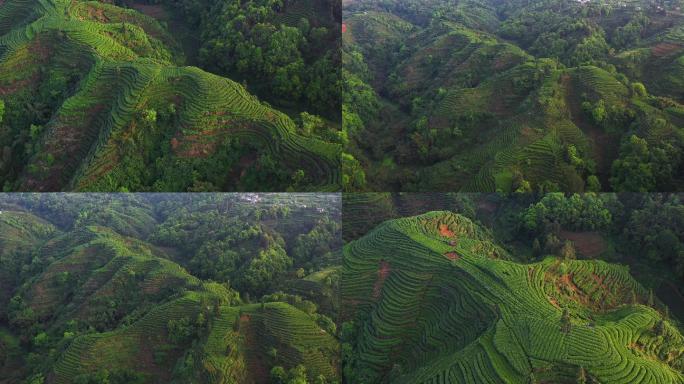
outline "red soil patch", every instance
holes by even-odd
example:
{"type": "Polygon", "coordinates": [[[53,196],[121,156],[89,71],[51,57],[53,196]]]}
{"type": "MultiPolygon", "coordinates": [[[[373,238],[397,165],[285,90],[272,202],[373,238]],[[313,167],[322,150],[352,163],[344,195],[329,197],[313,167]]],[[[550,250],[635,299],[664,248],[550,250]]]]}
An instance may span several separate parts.
{"type": "Polygon", "coordinates": [[[578,253],[586,257],[595,258],[601,255],[607,248],[606,244],[602,236],[596,232],[581,232],[561,231],[559,235],[562,240],[568,240],[572,241],[578,253]]]}
{"type": "Polygon", "coordinates": [[[555,307],[559,309],[560,309],[560,307],[556,299],[552,297],[548,296],[547,297],[548,301],[555,307]]]}
{"type": "Polygon", "coordinates": [[[267,383],[270,375],[258,350],[258,346],[259,344],[256,330],[251,322],[251,316],[246,314],[240,315],[240,329],[245,338],[248,371],[254,383],[267,383]]]}
{"type": "Polygon", "coordinates": [[[90,6],[88,8],[88,15],[89,19],[100,22],[104,23],[108,23],[110,21],[109,19],[105,14],[105,13],[104,9],[98,7],[90,6]]]}
{"type": "Polygon", "coordinates": [[[380,261],[378,273],[378,278],[374,284],[373,293],[373,298],[378,299],[381,293],[381,291],[385,281],[391,272],[391,267],[389,263],[383,260],[384,261],[380,261]]]}
{"type": "Polygon", "coordinates": [[[218,145],[219,140],[215,137],[220,133],[214,130],[206,132],[202,135],[185,135],[181,137],[174,137],[171,141],[171,145],[176,155],[181,158],[205,158],[214,153],[218,145]]]}
{"type": "MultiPolygon", "coordinates": [[[[569,300],[575,301],[585,305],[589,304],[588,298],[584,293],[574,282],[574,275],[570,273],[562,275],[558,275],[552,272],[547,271],[546,279],[554,280],[555,292],[554,296],[562,296],[569,300]]],[[[555,297],[552,296],[548,298],[552,305],[558,305],[557,301],[555,297]]]]}
{"type": "Polygon", "coordinates": [[[0,96],[5,96],[10,95],[15,93],[21,89],[26,87],[29,85],[37,83],[39,77],[39,73],[34,73],[31,77],[19,80],[5,86],[0,86],[0,96]]]}
{"type": "Polygon", "coordinates": [[[146,15],[159,20],[168,20],[169,17],[166,11],[162,5],[152,5],[137,3],[133,3],[135,4],[131,4],[132,8],[133,8],[146,15]]]}
{"type": "MultiPolygon", "coordinates": [[[[40,65],[46,63],[50,57],[51,53],[50,47],[54,45],[49,40],[45,43],[39,38],[37,38],[28,49],[31,60],[40,65]]],[[[4,86],[0,85],[0,96],[4,96],[12,94],[23,88],[30,86],[33,88],[39,81],[41,77],[40,75],[40,71],[36,71],[28,77],[23,79],[18,80],[8,85],[4,86]]],[[[20,69],[15,67],[6,68],[10,72],[15,69],[20,69]]],[[[26,65],[25,61],[20,63],[21,66],[26,65]]]]}
{"type": "Polygon", "coordinates": [[[205,158],[213,154],[225,135],[232,133],[245,131],[255,128],[250,122],[238,121],[231,117],[229,112],[223,111],[215,111],[213,112],[205,112],[204,116],[211,116],[216,117],[229,116],[226,118],[219,118],[209,121],[204,124],[202,132],[195,134],[184,134],[181,130],[171,141],[171,146],[175,148],[174,152],[178,157],[187,158],[205,158]]]}
{"type": "Polygon", "coordinates": [[[561,276],[560,277],[559,282],[563,285],[570,289],[575,294],[579,294],[580,292],[579,288],[576,286],[573,280],[573,275],[572,273],[568,273],[561,276]]]}
{"type": "Polygon", "coordinates": [[[502,71],[509,68],[518,63],[519,60],[514,60],[515,56],[511,53],[507,53],[502,55],[498,55],[494,61],[493,66],[497,71],[502,71]]]}
{"type": "MultiPolygon", "coordinates": [[[[163,340],[158,340],[159,335],[155,336],[148,335],[145,340],[140,340],[139,344],[140,348],[136,356],[135,362],[137,369],[152,375],[154,377],[166,382],[170,382],[172,371],[166,368],[167,367],[157,365],[154,360],[154,354],[155,352],[153,346],[157,345],[164,344],[163,340]]],[[[176,358],[180,357],[180,353],[175,350],[173,354],[176,358]]]]}
{"type": "Polygon", "coordinates": [[[662,42],[652,47],[651,52],[653,56],[658,57],[662,57],[667,56],[672,53],[681,49],[682,45],[674,43],[666,42],[662,42]]]}
{"type": "Polygon", "coordinates": [[[444,254],[448,259],[453,260],[459,260],[460,258],[460,256],[455,252],[448,252],[444,254]]]}
{"type": "Polygon", "coordinates": [[[439,231],[441,236],[450,238],[455,236],[455,233],[449,229],[448,225],[444,224],[440,224],[439,227],[439,231]]]}
{"type": "Polygon", "coordinates": [[[535,132],[531,127],[526,125],[521,129],[520,133],[523,138],[531,138],[535,136],[535,132]]]}
{"type": "Polygon", "coordinates": [[[597,284],[597,285],[601,286],[603,290],[607,290],[609,289],[604,282],[605,277],[598,276],[597,274],[593,273],[591,274],[593,279],[597,284]]]}

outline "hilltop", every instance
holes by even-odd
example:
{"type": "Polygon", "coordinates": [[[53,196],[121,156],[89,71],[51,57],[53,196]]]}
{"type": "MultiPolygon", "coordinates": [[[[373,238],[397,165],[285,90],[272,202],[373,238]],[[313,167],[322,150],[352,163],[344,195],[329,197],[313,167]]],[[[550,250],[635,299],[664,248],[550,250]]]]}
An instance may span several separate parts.
{"type": "Polygon", "coordinates": [[[490,231],[462,215],[443,210],[415,216],[389,220],[344,247],[341,293],[344,323],[342,332],[345,376],[352,382],[375,383],[458,383],[495,382],[520,383],[540,382],[573,383],[581,376],[586,380],[615,383],[678,383],[684,380],[684,339],[675,321],[668,318],[663,305],[655,302],[644,287],[631,277],[626,267],[597,260],[575,260],[548,255],[535,262],[523,263],[496,242],[490,231]]]}
{"type": "Polygon", "coordinates": [[[558,0],[543,2],[479,0],[439,0],[424,2],[393,0],[380,2],[359,0],[345,4],[343,43],[344,73],[344,129],[349,138],[346,174],[352,181],[345,186],[350,190],[453,191],[473,192],[552,191],[678,191],[682,187],[684,141],[683,120],[682,70],[684,18],[680,1],[585,1],[558,0]]]}
{"type": "MultiPolygon", "coordinates": [[[[223,10],[211,9],[203,2],[166,1],[162,2],[126,1],[115,2],[50,0],[33,1],[9,0],[0,3],[0,186],[7,191],[130,191],[339,190],[340,146],[336,139],[340,114],[331,108],[338,96],[329,89],[337,83],[336,71],[329,70],[336,58],[329,52],[313,45],[336,41],[334,15],[316,13],[330,10],[317,8],[306,12],[308,0],[290,2],[288,9],[279,9],[274,5],[245,3],[243,8],[223,10]],[[235,28],[253,29],[242,21],[249,12],[259,12],[264,30],[261,38],[274,42],[272,52],[264,47],[263,71],[251,74],[242,67],[259,68],[229,49],[226,32],[195,20],[213,21],[205,15],[235,19],[235,28]],[[318,69],[305,79],[300,73],[305,63],[318,69]],[[239,65],[241,72],[215,64],[239,65]],[[188,61],[213,72],[185,65],[188,61]],[[254,92],[268,98],[268,102],[255,96],[254,92]],[[205,30],[220,34],[206,37],[205,30]],[[301,29],[288,25],[302,23],[301,29]]],[[[257,44],[256,37],[243,36],[245,40],[229,44],[257,44]]],[[[242,36],[233,30],[231,37],[242,36]]]]}

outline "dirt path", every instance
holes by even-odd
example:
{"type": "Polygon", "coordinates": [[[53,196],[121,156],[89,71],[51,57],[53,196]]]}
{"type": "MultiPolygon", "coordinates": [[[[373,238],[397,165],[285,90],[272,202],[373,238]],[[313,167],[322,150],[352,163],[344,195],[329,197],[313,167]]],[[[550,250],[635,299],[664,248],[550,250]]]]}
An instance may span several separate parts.
{"type": "Polygon", "coordinates": [[[391,267],[389,263],[383,260],[380,263],[378,271],[378,277],[374,285],[373,292],[373,296],[375,300],[379,298],[385,281],[391,272],[391,267]]]}
{"type": "Polygon", "coordinates": [[[564,74],[561,79],[563,88],[566,90],[565,97],[565,101],[569,111],[572,122],[584,132],[591,140],[592,156],[596,163],[597,175],[604,189],[609,185],[610,170],[612,163],[612,159],[616,158],[618,149],[617,143],[615,139],[598,127],[588,121],[581,107],[581,101],[574,84],[569,74],[564,74]]]}
{"type": "Polygon", "coordinates": [[[269,379],[269,373],[263,362],[262,358],[258,352],[259,348],[257,335],[255,327],[252,324],[251,316],[247,314],[241,315],[239,320],[240,324],[240,330],[245,336],[245,340],[247,356],[247,363],[249,375],[253,380],[253,382],[258,384],[263,383],[268,383],[269,379]]]}

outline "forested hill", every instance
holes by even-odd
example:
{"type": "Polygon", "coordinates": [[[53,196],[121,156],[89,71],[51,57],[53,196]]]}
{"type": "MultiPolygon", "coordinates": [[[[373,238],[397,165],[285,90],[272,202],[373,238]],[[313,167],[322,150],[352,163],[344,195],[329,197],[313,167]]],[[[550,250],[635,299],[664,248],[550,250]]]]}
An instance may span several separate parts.
{"type": "Polygon", "coordinates": [[[0,3],[0,186],[7,191],[129,191],[340,190],[339,86],[339,49],[339,11],[321,4],[312,8],[310,0],[222,2],[160,1],[119,1],[117,6],[104,1],[7,0],[0,3]],[[269,95],[267,103],[253,95],[269,95]],[[182,66],[189,62],[204,68],[182,66]]]}
{"type": "Polygon", "coordinates": [[[675,320],[669,319],[667,309],[633,278],[626,267],[597,260],[576,260],[563,250],[560,257],[546,252],[534,262],[515,261],[520,256],[502,248],[485,227],[461,215],[446,211],[435,211],[416,216],[386,221],[345,247],[341,287],[343,356],[345,377],[351,382],[388,383],[470,383],[493,382],[516,383],[681,383],[684,379],[684,339],[675,320]]]}
{"type": "Polygon", "coordinates": [[[4,195],[0,200],[0,383],[62,384],[201,383],[340,383],[340,374],[336,325],[338,270],[341,244],[339,195],[94,195],[4,195]]]}
{"type": "Polygon", "coordinates": [[[349,190],[366,189],[496,191],[674,191],[682,189],[684,171],[682,158],[684,115],[684,17],[682,1],[570,1],[431,0],[427,1],[393,0],[376,1],[354,0],[345,2],[343,42],[344,60],[344,129],[350,140],[347,150],[345,178],[349,190]]]}

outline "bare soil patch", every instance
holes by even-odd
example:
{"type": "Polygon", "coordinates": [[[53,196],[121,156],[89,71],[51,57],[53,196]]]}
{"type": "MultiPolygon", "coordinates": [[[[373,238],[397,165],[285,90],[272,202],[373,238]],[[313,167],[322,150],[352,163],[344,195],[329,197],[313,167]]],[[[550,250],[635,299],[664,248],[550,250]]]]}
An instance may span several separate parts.
{"type": "Polygon", "coordinates": [[[448,252],[444,254],[448,259],[453,260],[458,260],[460,259],[460,255],[459,255],[455,252],[448,252]]]}
{"type": "Polygon", "coordinates": [[[448,225],[444,224],[440,224],[439,227],[439,231],[441,236],[451,238],[455,236],[455,233],[449,229],[448,225]]]}
{"type": "Polygon", "coordinates": [[[268,383],[269,373],[266,367],[263,363],[263,360],[258,351],[259,347],[257,332],[251,320],[251,316],[247,314],[240,315],[240,331],[244,334],[247,353],[247,363],[249,374],[253,380],[254,383],[268,383]]]}
{"type": "Polygon", "coordinates": [[[140,3],[132,3],[131,7],[148,16],[156,19],[164,21],[170,19],[168,14],[162,5],[152,5],[140,3]]]}
{"type": "Polygon", "coordinates": [[[383,260],[384,261],[380,261],[378,272],[378,277],[374,285],[373,292],[373,298],[377,299],[379,298],[385,281],[391,272],[391,267],[389,263],[383,260]]]}
{"type": "Polygon", "coordinates": [[[658,44],[651,48],[651,54],[656,57],[660,58],[661,57],[667,56],[672,53],[682,49],[682,45],[668,42],[663,42],[658,44]]]}
{"type": "Polygon", "coordinates": [[[589,258],[596,258],[606,251],[607,247],[606,242],[600,234],[596,232],[582,232],[560,231],[560,239],[572,241],[579,254],[589,258]]]}

